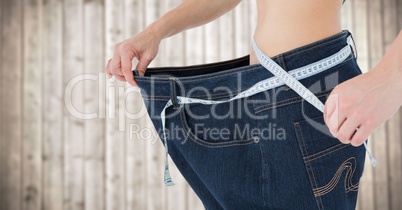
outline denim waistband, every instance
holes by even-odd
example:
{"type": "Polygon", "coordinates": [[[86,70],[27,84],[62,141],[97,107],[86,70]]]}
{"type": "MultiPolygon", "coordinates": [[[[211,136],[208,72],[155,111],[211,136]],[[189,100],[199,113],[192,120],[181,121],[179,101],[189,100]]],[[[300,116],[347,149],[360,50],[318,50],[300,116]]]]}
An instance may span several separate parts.
{"type": "MultiPolygon", "coordinates": [[[[176,96],[191,97],[203,99],[215,100],[233,97],[233,95],[242,92],[263,79],[275,76],[268,71],[260,64],[249,65],[249,55],[243,57],[227,61],[200,65],[175,67],[164,67],[148,68],[144,76],[139,76],[137,70],[133,70],[135,80],[141,89],[149,90],[154,89],[151,94],[142,96],[146,99],[168,100],[176,96]]],[[[329,37],[278,55],[271,58],[286,71],[298,68],[319,60],[323,59],[337,52],[348,44],[349,31],[346,30],[329,37]]]]}

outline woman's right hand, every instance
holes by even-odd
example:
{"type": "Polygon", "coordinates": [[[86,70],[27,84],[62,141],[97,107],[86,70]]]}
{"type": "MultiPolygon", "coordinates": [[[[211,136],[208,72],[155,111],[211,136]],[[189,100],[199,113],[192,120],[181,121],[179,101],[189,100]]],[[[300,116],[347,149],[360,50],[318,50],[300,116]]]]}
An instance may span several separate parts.
{"type": "Polygon", "coordinates": [[[118,43],[114,46],[114,53],[112,58],[108,60],[105,70],[108,75],[109,79],[114,76],[121,81],[126,81],[133,86],[137,86],[136,81],[135,83],[132,68],[132,61],[135,57],[138,61],[137,65],[135,69],[139,71],[140,76],[144,76],[146,70],[151,61],[156,57],[161,39],[157,35],[157,34],[148,28],[140,33],[122,42],[118,43]]]}

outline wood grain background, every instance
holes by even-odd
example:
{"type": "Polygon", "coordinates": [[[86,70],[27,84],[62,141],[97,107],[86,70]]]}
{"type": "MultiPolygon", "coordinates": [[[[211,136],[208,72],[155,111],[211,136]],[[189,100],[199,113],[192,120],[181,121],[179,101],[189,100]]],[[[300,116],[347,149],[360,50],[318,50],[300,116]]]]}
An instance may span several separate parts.
{"type": "MultiPolygon", "coordinates": [[[[171,171],[177,185],[168,189],[163,184],[164,150],[158,138],[138,138],[129,131],[132,125],[137,125],[142,129],[152,130],[151,121],[146,117],[141,117],[144,110],[139,95],[125,84],[105,79],[103,69],[106,61],[112,54],[113,45],[137,33],[170,9],[179,4],[179,0],[158,1],[150,0],[0,0],[0,134],[0,210],[114,210],[133,209],[146,210],[162,209],[172,210],[203,209],[202,205],[175,167],[171,171]],[[95,115],[94,119],[80,120],[89,112],[95,115]],[[128,112],[134,114],[136,119],[128,119],[124,116],[128,112]],[[68,88],[76,78],[86,79],[68,88]],[[71,109],[79,111],[71,115],[71,109]]],[[[158,56],[151,66],[186,65],[226,60],[248,54],[251,35],[256,23],[256,9],[254,1],[244,0],[237,8],[210,24],[181,33],[162,42],[158,56]]],[[[370,147],[380,164],[374,169],[367,162],[359,196],[358,209],[364,210],[379,209],[402,209],[402,121],[402,112],[397,113],[371,136],[370,147]]],[[[343,25],[354,34],[358,52],[358,61],[364,72],[375,66],[402,27],[402,0],[348,0],[343,8],[343,25]]]]}

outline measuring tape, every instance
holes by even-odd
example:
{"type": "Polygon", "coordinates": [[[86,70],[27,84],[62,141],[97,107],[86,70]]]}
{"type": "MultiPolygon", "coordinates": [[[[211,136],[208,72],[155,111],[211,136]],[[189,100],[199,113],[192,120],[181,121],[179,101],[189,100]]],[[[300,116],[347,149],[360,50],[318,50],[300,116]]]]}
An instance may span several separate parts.
{"type": "MultiPolygon", "coordinates": [[[[309,90],[297,80],[289,74],[287,72],[271,59],[263,52],[259,49],[256,42],[253,36],[253,47],[257,58],[261,65],[265,67],[268,70],[274,75],[280,78],[287,86],[291,88],[299,95],[323,113],[324,111],[324,104],[309,90]]],[[[317,68],[323,68],[327,64],[335,62],[337,60],[343,58],[333,55],[323,61],[317,68]]],[[[372,155],[367,147],[367,139],[364,143],[365,148],[372,165],[374,168],[377,164],[376,159],[372,155]]],[[[348,43],[350,42],[351,36],[348,36],[348,43]]],[[[350,52],[351,51],[349,43],[347,46],[350,52]]],[[[358,129],[356,127],[356,132],[358,129]]]]}
{"type": "MultiPolygon", "coordinates": [[[[267,90],[284,85],[286,85],[291,88],[304,99],[322,112],[324,111],[324,105],[314,94],[298,81],[299,80],[309,77],[329,69],[343,62],[352,52],[350,45],[346,46],[336,53],[328,57],[308,65],[287,72],[262,51],[258,47],[254,38],[253,39],[253,47],[257,58],[260,64],[273,74],[274,76],[257,83],[248,89],[227,100],[220,101],[208,100],[178,96],[176,95],[177,103],[181,105],[187,104],[198,103],[208,105],[224,103],[243,98],[248,97],[267,90]]],[[[161,113],[162,126],[163,130],[163,138],[166,155],[164,177],[164,181],[167,186],[172,186],[174,183],[171,177],[169,169],[167,140],[165,128],[166,122],[165,110],[173,104],[171,98],[166,104],[161,113]]],[[[376,166],[377,162],[367,148],[367,143],[363,142],[371,162],[373,166],[376,166]]]]}

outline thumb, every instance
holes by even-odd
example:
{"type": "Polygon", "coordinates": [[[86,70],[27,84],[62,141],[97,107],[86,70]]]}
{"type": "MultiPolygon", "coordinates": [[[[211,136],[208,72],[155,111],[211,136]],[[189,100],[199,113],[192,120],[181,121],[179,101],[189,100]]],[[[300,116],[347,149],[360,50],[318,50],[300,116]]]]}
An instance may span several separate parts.
{"type": "Polygon", "coordinates": [[[145,72],[146,71],[148,66],[152,60],[152,59],[145,57],[141,57],[143,58],[140,58],[136,67],[136,71],[137,69],[138,71],[140,75],[140,76],[144,76],[145,72]]]}

